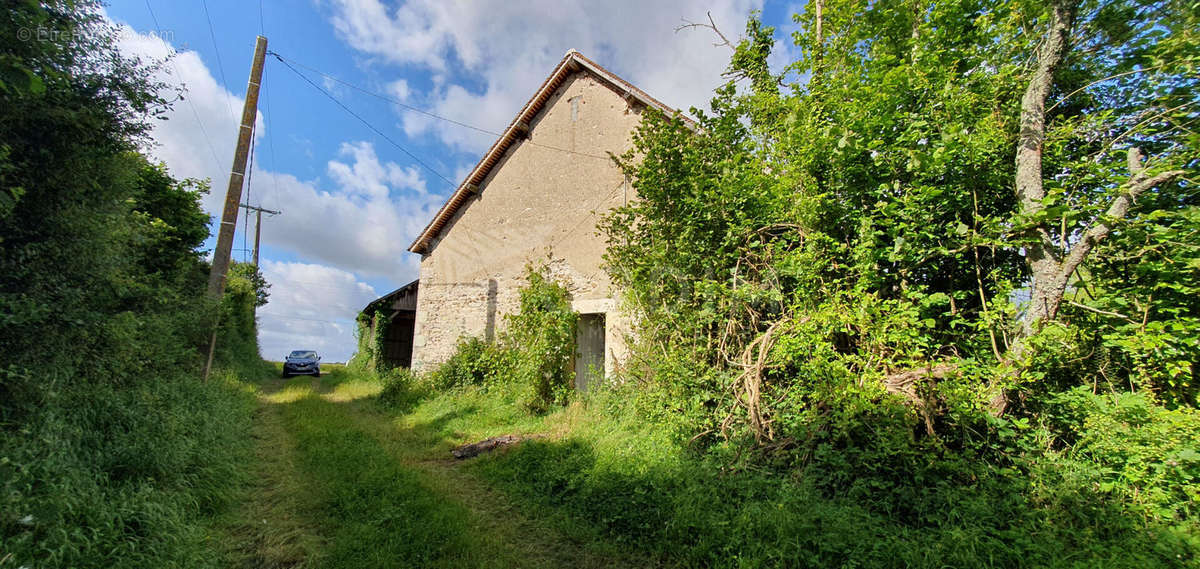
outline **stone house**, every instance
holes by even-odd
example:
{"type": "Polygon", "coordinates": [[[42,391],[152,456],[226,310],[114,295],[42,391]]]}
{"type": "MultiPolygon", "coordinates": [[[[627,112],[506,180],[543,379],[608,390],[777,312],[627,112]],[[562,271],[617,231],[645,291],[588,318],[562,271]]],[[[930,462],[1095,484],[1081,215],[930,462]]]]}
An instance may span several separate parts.
{"type": "Polygon", "coordinates": [[[619,310],[617,294],[601,266],[606,244],[596,225],[603,213],[634,198],[628,179],[610,158],[632,148],[631,137],[646,107],[672,114],[676,112],[574,50],[570,50],[408,249],[421,255],[419,287],[412,339],[412,367],[421,371],[447,360],[461,336],[494,339],[504,326],[503,315],[515,311],[526,265],[531,261],[547,262],[554,277],[569,288],[573,307],[580,315],[577,337],[576,388],[584,390],[597,373],[611,374],[627,354],[626,337],[630,331],[630,319],[619,310]]]}

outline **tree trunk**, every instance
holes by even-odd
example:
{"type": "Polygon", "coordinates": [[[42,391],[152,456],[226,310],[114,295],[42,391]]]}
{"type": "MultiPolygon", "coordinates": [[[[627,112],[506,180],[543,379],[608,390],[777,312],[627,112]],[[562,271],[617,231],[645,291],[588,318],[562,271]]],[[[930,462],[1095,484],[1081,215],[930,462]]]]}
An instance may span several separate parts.
{"type": "MultiPolygon", "coordinates": [[[[1106,210],[1081,231],[1068,234],[1079,237],[1069,244],[1065,235],[1062,243],[1056,243],[1050,225],[1044,221],[1036,222],[1026,230],[1024,243],[1025,255],[1031,278],[1029,303],[1020,323],[1020,329],[1004,354],[997,354],[1001,364],[1011,365],[1013,372],[997,377],[989,387],[992,393],[991,410],[994,415],[1004,414],[1009,402],[1006,386],[1025,362],[1028,339],[1038,332],[1046,322],[1055,318],[1062,303],[1072,275],[1095,248],[1127,214],[1139,196],[1157,185],[1177,179],[1186,173],[1182,170],[1166,171],[1150,176],[1139,148],[1130,147],[1127,155],[1130,177],[1106,210]]],[[[1044,209],[1043,201],[1046,196],[1043,171],[1043,156],[1046,132],[1046,102],[1053,89],[1055,72],[1065,59],[1073,19],[1079,0],[1053,0],[1045,33],[1037,49],[1036,65],[1021,100],[1018,143],[1015,160],[1015,188],[1020,218],[1037,219],[1044,209]]],[[[958,367],[951,365],[940,365],[926,370],[910,370],[889,375],[885,383],[889,391],[903,395],[920,406],[911,384],[919,378],[930,379],[953,373],[958,367]]]]}
{"type": "MultiPolygon", "coordinates": [[[[1184,171],[1166,171],[1153,176],[1147,174],[1140,149],[1134,147],[1127,150],[1130,178],[1103,214],[1097,217],[1080,235],[1077,241],[1068,249],[1066,242],[1056,245],[1047,222],[1039,222],[1028,230],[1025,247],[1027,263],[1031,271],[1031,293],[1018,335],[1002,359],[1020,366],[1024,357],[1028,339],[1039,331],[1045,322],[1056,317],[1072,275],[1100,241],[1107,237],[1117,222],[1124,218],[1139,195],[1157,185],[1182,176],[1184,171]]],[[[1021,217],[1034,218],[1044,209],[1042,201],[1045,197],[1042,167],[1045,133],[1045,103],[1052,90],[1054,72],[1064,59],[1077,0],[1055,0],[1050,10],[1050,21],[1037,55],[1037,66],[1021,100],[1020,131],[1016,157],[1015,183],[1021,217]]],[[[1002,414],[1009,400],[1001,387],[991,402],[993,413],[1002,414]]]]}
{"type": "Polygon", "coordinates": [[[823,14],[824,6],[824,0],[814,0],[814,31],[813,50],[812,81],[815,85],[819,85],[823,74],[823,63],[825,47],[823,14]]]}
{"type": "MultiPolygon", "coordinates": [[[[1045,193],[1043,184],[1042,157],[1045,135],[1045,102],[1052,90],[1054,72],[1064,59],[1075,6],[1073,0],[1056,0],[1050,9],[1050,22],[1037,56],[1037,67],[1021,100],[1020,131],[1016,157],[1016,189],[1021,215],[1034,216],[1042,210],[1045,193]]],[[[1021,337],[1027,337],[1036,332],[1043,322],[1056,314],[1066,285],[1066,278],[1061,275],[1059,252],[1046,225],[1040,223],[1029,231],[1030,240],[1026,247],[1026,259],[1031,270],[1032,290],[1029,306],[1022,321],[1021,337]]]]}
{"type": "MultiPolygon", "coordinates": [[[[1068,251],[1056,244],[1047,223],[1041,222],[1029,229],[1027,234],[1026,259],[1031,271],[1031,295],[1027,309],[1022,319],[1020,334],[1007,359],[1019,360],[1024,348],[1024,340],[1037,332],[1045,322],[1056,317],[1071,276],[1092,251],[1112,230],[1115,224],[1125,217],[1135,201],[1145,191],[1184,175],[1182,170],[1167,171],[1148,176],[1140,148],[1130,147],[1127,158],[1130,178],[1102,215],[1097,217],[1082,233],[1068,251]]],[[[1054,71],[1063,60],[1075,7],[1074,0],[1057,0],[1052,7],[1050,24],[1038,54],[1037,67],[1022,98],[1020,121],[1020,132],[1016,156],[1016,190],[1021,215],[1027,218],[1036,217],[1044,208],[1042,201],[1045,197],[1042,166],[1045,132],[1045,103],[1052,89],[1054,71]]]]}

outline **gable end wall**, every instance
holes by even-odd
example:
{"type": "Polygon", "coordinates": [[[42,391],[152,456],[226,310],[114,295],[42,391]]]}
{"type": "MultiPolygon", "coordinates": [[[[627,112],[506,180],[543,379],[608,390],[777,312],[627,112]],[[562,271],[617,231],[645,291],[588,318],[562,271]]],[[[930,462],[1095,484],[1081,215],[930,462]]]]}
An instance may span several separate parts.
{"type": "Polygon", "coordinates": [[[516,144],[485,180],[479,193],[459,210],[422,258],[414,347],[414,370],[430,369],[450,357],[460,337],[496,338],[504,330],[504,316],[516,310],[526,264],[532,261],[547,261],[554,276],[569,287],[577,312],[607,314],[605,371],[611,373],[625,355],[625,338],[629,329],[628,319],[616,309],[616,294],[601,266],[605,244],[596,227],[601,214],[632,199],[632,190],[607,153],[621,154],[631,147],[631,134],[641,119],[621,95],[583,71],[566,80],[531,124],[530,139],[516,144]],[[572,99],[576,99],[576,120],[572,120],[572,99]]]}

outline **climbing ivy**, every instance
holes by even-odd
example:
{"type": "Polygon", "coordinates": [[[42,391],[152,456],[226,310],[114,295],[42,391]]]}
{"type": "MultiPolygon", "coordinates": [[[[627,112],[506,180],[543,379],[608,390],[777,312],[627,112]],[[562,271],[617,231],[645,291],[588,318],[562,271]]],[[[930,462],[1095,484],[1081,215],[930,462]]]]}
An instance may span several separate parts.
{"type": "Polygon", "coordinates": [[[362,311],[356,318],[356,328],[357,350],[347,365],[354,369],[376,373],[382,373],[387,371],[389,367],[383,358],[386,335],[386,330],[390,322],[390,316],[382,310],[378,309],[372,312],[362,311]],[[372,322],[376,323],[373,328],[372,322]]]}
{"type": "Polygon", "coordinates": [[[512,380],[526,388],[525,404],[533,412],[543,412],[552,405],[565,403],[571,392],[573,373],[571,365],[575,350],[575,332],[578,315],[571,309],[569,292],[565,286],[551,278],[546,264],[529,264],[525,272],[526,284],[519,291],[519,311],[505,317],[509,327],[502,341],[516,354],[512,380]]]}

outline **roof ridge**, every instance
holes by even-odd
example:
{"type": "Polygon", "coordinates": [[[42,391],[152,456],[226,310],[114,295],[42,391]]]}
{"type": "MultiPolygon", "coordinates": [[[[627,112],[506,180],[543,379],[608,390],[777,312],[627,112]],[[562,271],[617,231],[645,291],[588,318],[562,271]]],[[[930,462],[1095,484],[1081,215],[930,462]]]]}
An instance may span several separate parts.
{"type": "Polygon", "coordinates": [[[501,135],[489,148],[409,247],[408,251],[416,253],[427,253],[430,242],[437,237],[462,204],[478,190],[479,186],[506,153],[520,134],[522,123],[528,128],[530,120],[542,110],[542,106],[567,77],[578,71],[586,71],[615,87],[619,87],[627,96],[667,114],[678,114],[690,125],[694,125],[693,121],[602,66],[591,60],[575,49],[571,47],[505,129],[501,135]]]}

